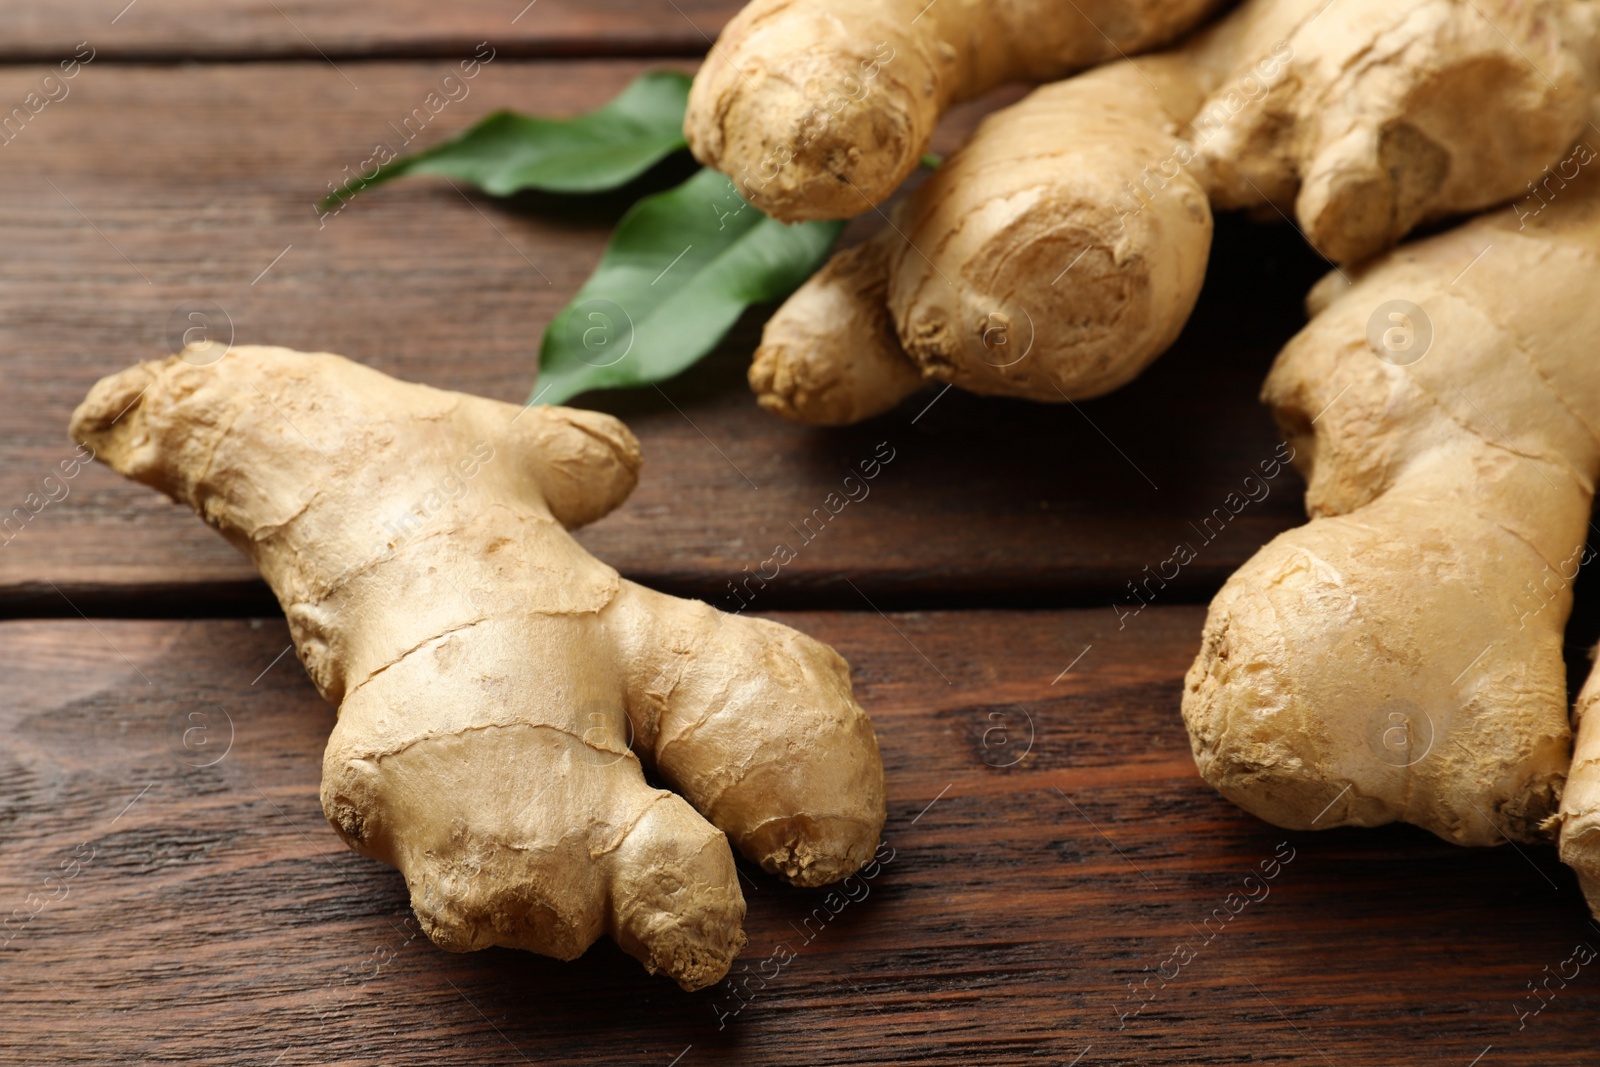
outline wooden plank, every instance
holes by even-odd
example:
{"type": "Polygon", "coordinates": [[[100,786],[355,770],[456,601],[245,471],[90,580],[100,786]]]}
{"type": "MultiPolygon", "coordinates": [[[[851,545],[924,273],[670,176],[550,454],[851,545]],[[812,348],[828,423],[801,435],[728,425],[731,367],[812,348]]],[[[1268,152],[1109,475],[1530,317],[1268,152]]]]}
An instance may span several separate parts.
{"type": "Polygon", "coordinates": [[[750,974],[781,944],[796,957],[740,1006],[727,985],[687,996],[604,944],[571,965],[504,950],[449,956],[414,934],[398,874],[344,850],[320,816],[316,775],[331,716],[293,662],[282,621],[9,623],[0,625],[0,666],[9,688],[0,710],[0,913],[15,917],[0,954],[0,1062],[159,1062],[225,1064],[812,1064],[1324,1064],[1385,1066],[1423,1059],[1451,1064],[1590,1063],[1600,986],[1586,969],[1534,1016],[1528,987],[1558,970],[1577,944],[1600,945],[1574,882],[1547,848],[1462,850],[1410,830],[1285,834],[1243,815],[1196,779],[1176,707],[1202,613],[1187,607],[1152,610],[1120,633],[1103,612],[794,615],[783,619],[837,646],[853,663],[860,698],[875,718],[888,772],[890,861],[847,906],[748,871],[750,974]],[[1276,856],[1289,857],[1262,885],[1242,881],[1276,856]],[[1225,899],[1247,891],[1258,897],[1223,923],[1225,899]],[[198,721],[211,748],[181,741],[198,721]],[[1174,974],[1175,945],[1194,955],[1174,974]]]}
{"type": "Polygon", "coordinates": [[[505,55],[702,55],[741,4],[734,0],[471,0],[441,4],[418,0],[359,0],[336,4],[291,0],[23,0],[0,6],[0,62],[53,61],[72,54],[78,43],[88,41],[102,58],[128,60],[297,58],[338,60],[377,57],[460,57],[486,40],[505,55]]]}
{"type": "MultiPolygon", "coordinates": [[[[0,407],[0,514],[66,492],[0,536],[0,608],[13,613],[184,612],[195,600],[259,609],[271,602],[245,562],[184,509],[96,467],[60,484],[45,481],[73,451],[64,434],[70,412],[97,377],[174,349],[196,303],[222,309],[237,341],[341,352],[402,377],[515,401],[528,395],[541,329],[587,277],[629,195],[575,203],[526,198],[510,205],[468,197],[441,180],[414,180],[371,191],[331,218],[317,218],[312,201],[385,142],[400,145],[399,124],[452,67],[441,63],[364,64],[358,92],[323,63],[162,68],[90,66],[0,154],[0,345],[8,402],[0,407]]],[[[1224,505],[1275,452],[1278,436],[1254,395],[1275,349],[1301,322],[1300,297],[1319,267],[1290,229],[1222,224],[1212,285],[1183,341],[1137,384],[1109,398],[1067,407],[925,392],[872,424],[825,431],[787,423],[758,410],[743,380],[761,318],[752,314],[712,359],[659,389],[592,395],[581,402],[620,413],[643,440],[647,468],[633,500],[582,535],[593,551],[635,578],[713,599],[787,543],[797,554],[756,608],[877,604],[1109,602],[1189,542],[1198,555],[1160,596],[1201,598],[1268,537],[1300,520],[1299,483],[1286,472],[1235,517],[1224,505]],[[881,444],[894,454],[865,499],[831,515],[828,497],[881,444]]],[[[497,106],[566,114],[599,104],[645,67],[635,62],[532,63],[498,60],[482,70],[466,100],[446,107],[414,142],[431,143],[497,106]]],[[[42,74],[38,69],[0,70],[0,101],[21,98],[42,74]]],[[[955,115],[937,147],[954,147],[983,106],[955,115]]]]}

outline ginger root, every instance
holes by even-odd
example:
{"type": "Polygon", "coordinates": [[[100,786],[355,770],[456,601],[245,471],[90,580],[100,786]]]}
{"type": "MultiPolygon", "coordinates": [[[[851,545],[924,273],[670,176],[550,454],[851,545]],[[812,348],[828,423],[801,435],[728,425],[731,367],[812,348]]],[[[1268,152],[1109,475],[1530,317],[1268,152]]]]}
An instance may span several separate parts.
{"type": "MultiPolygon", "coordinates": [[[[1584,126],[1600,60],[1595,0],[1251,0],[1170,52],[1116,63],[1044,88],[992,116],[907,201],[881,259],[887,280],[866,279],[834,300],[839,320],[869,320],[881,286],[902,354],[925,381],[948,382],[972,391],[1057,402],[1099,395],[1130,380],[1170,345],[1186,322],[1204,279],[1215,207],[1293,219],[1316,248],[1335,262],[1356,262],[1378,253],[1422,223],[1482,209],[1523,194],[1567,153],[1584,126]]],[[[806,420],[808,405],[784,388],[801,381],[813,393],[831,393],[833,410],[884,411],[911,390],[904,374],[845,375],[843,354],[819,355],[790,340],[751,381],[766,408],[806,420]]],[[[812,335],[842,351],[850,343],[832,323],[807,327],[815,289],[832,283],[825,272],[799,290],[773,318],[768,334],[812,335]]],[[[892,349],[872,348],[875,366],[892,363],[892,349]]]]}
{"type": "Polygon", "coordinates": [[[765,213],[786,222],[854,216],[887,198],[918,163],[940,115],[951,105],[1009,81],[1049,81],[1113,58],[1165,44],[1222,5],[1222,0],[1083,0],[1064,6],[1042,0],[1023,0],[1002,4],[965,0],[875,0],[869,4],[835,0],[754,0],[725,27],[692,86],[684,131],[696,158],[732,177],[740,192],[765,213]]]}
{"type": "Polygon", "coordinates": [[[885,229],[879,236],[832,257],[768,322],[748,375],[761,406],[784,416],[817,425],[846,425],[882,413],[922,386],[922,378],[900,350],[885,302],[888,276],[885,261],[893,232],[885,229]]]}
{"type": "Polygon", "coordinates": [[[720,980],[743,944],[744,902],[728,841],[765,869],[806,887],[844,878],[872,856],[885,815],[882,766],[870,721],[852,697],[847,664],[829,647],[772,622],[734,616],[638,587],[587,554],[567,531],[616,507],[633,488],[640,463],[636,440],[614,417],[557,407],[527,408],[401,382],[335,355],[243,346],[204,366],[186,361],[204,349],[136,366],[100,381],[72,417],[72,435],[118,471],[188,504],[252,558],[282,604],[300,658],[320,692],[340,710],[323,761],[322,807],[332,826],[357,851],[401,870],[422,927],[439,946],[460,952],[500,944],[570,960],[606,932],[627,952],[691,990],[720,980]],[[648,785],[647,766],[674,791],[648,785]]]}
{"type": "Polygon", "coordinates": [[[1401,247],[1345,280],[1330,274],[1312,293],[1313,320],[1280,354],[1263,389],[1307,476],[1310,522],[1269,542],[1229,580],[1210,606],[1200,653],[1187,677],[1183,709],[1199,771],[1224,796],[1271,823],[1301,829],[1406,821],[1467,846],[1559,838],[1562,858],[1577,869],[1592,907],[1600,907],[1600,719],[1588,714],[1597,686],[1592,679],[1579,706],[1577,756],[1571,763],[1562,637],[1578,567],[1593,556],[1585,541],[1600,462],[1600,307],[1591,290],[1600,267],[1600,183],[1591,173],[1595,152],[1579,148],[1539,203],[1480,217],[1441,235],[1401,247]]]}

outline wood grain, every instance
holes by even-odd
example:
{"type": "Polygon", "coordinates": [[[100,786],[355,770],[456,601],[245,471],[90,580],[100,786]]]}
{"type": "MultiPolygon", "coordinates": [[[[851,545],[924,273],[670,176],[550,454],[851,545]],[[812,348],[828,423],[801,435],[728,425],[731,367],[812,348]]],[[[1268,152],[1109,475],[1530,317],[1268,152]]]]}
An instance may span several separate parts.
{"type": "Polygon", "coordinates": [[[438,3],[425,0],[349,0],[337,4],[300,0],[33,0],[16,0],[0,7],[0,61],[52,61],[71,54],[78,42],[89,41],[104,58],[128,60],[303,58],[334,61],[372,57],[451,57],[470,53],[475,45],[486,40],[507,55],[696,55],[704,53],[740,4],[731,0],[466,0],[438,3]]]}
{"type": "MultiPolygon", "coordinates": [[[[631,193],[577,202],[526,197],[508,204],[471,197],[436,179],[403,182],[363,194],[340,214],[318,221],[312,202],[384,142],[402,148],[402,121],[453,67],[446,63],[369,63],[357,70],[359,91],[320,62],[225,66],[137,67],[92,64],[0,154],[0,357],[6,365],[5,403],[0,406],[0,516],[23,504],[72,451],[64,430],[71,410],[99,376],[177,348],[191,301],[222,309],[237,341],[337,351],[402,377],[515,401],[529,393],[541,330],[585,279],[631,193]]],[[[786,542],[798,553],[756,608],[1108,603],[1188,540],[1199,552],[1162,596],[1201,599],[1264,540],[1300,519],[1299,484],[1287,473],[1208,542],[1198,528],[1275,450],[1279,438],[1254,394],[1274,351],[1301,323],[1300,297],[1320,266],[1291,230],[1222,220],[1212,283],[1181,343],[1130,389],[1072,407],[923,393],[874,423],[840,431],[790,425],[758,410],[742,379],[761,319],[752,314],[709,361],[662,387],[579,398],[622,415],[644,442],[643,482],[628,505],[582,534],[590,548],[633,578],[714,600],[786,542]],[[806,523],[881,441],[896,455],[864,499],[825,522],[806,523]]],[[[263,611],[272,603],[246,563],[188,512],[97,467],[66,483],[67,495],[0,539],[0,610],[12,613],[263,611]]],[[[547,63],[499,59],[484,68],[465,101],[447,106],[414,141],[429,144],[499,106],[566,114],[602,103],[646,65],[627,61],[547,63]]],[[[43,74],[39,68],[0,70],[0,101],[22,98],[43,74]]],[[[953,115],[936,147],[952,148],[988,103],[953,115]]]]}
{"type": "Polygon", "coordinates": [[[1080,1064],[1455,1064],[1589,1064],[1600,986],[1586,969],[1522,1027],[1513,1006],[1580,944],[1600,945],[1573,880],[1548,849],[1461,850],[1407,829],[1288,834],[1252,820],[1196,778],[1176,706],[1202,613],[1185,608],[1153,609],[1120,633],[1101,612],[822,613],[778,617],[836,645],[852,662],[860,698],[875,718],[888,771],[890,860],[851,904],[785,888],[748,869],[750,974],[781,944],[796,956],[739,1008],[728,985],[687,996],[603,943],[571,965],[506,950],[450,956],[415,934],[398,874],[344,850],[322,819],[316,792],[321,748],[332,719],[290,655],[282,621],[52,621],[0,624],[0,662],[9,696],[0,706],[0,914],[14,916],[0,959],[0,1063],[415,1064],[1080,1064]],[[1264,896],[1223,923],[1211,917],[1262,863],[1289,854],[1264,896]],[[1131,989],[1170,959],[1179,943],[1195,954],[1137,1015],[1131,989]]]}

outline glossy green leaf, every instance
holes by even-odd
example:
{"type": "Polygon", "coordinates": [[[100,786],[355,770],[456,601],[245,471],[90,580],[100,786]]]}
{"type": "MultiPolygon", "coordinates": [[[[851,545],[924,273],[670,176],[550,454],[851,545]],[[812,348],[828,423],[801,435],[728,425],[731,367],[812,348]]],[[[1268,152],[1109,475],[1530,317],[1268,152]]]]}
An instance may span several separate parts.
{"type": "Polygon", "coordinates": [[[427,150],[388,162],[372,177],[346,187],[325,198],[321,206],[328,211],[362,190],[404,175],[431,174],[464,180],[497,197],[529,189],[563,193],[589,193],[620,187],[685,145],[682,129],[691,78],[678,72],[659,71],[642,74],[604,107],[569,119],[547,119],[502,111],[491,114],[463,134],[427,150]]]}
{"type": "Polygon", "coordinates": [[[726,176],[704,168],[680,186],[641,200],[621,220],[594,274],[546,330],[541,347],[539,380],[530,402],[559,403],[589,389],[647,384],[676,375],[711,350],[749,305],[779,300],[803,282],[826,257],[844,224],[840,222],[811,222],[788,226],[769,218],[742,199],[726,176]]]}

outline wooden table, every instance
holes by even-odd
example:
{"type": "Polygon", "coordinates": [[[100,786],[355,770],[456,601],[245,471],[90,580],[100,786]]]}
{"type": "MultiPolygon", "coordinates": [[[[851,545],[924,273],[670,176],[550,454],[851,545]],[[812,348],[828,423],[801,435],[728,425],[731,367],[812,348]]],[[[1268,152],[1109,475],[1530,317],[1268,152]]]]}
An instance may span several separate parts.
{"type": "MultiPolygon", "coordinates": [[[[1458,850],[1411,829],[1286,834],[1242,814],[1197,779],[1176,708],[1210,593],[1260,542],[1300,520],[1300,482],[1285,473],[1145,611],[1122,626],[1110,605],[1273,450],[1278,437],[1253,395],[1274,351],[1300,324],[1299,297],[1322,268],[1291,230],[1222,219],[1208,292],[1179,346],[1130,389],[1071,409],[926,393],[868,425],[826,432],[783,423],[757,410],[742,381],[760,318],[751,315],[709,361],[661,388],[584,399],[627,418],[646,447],[646,474],[632,501],[581,535],[590,549],[640,581],[717,604],[727,581],[761,559],[880,441],[896,452],[874,489],[804,550],[755,606],[840,648],[879,730],[888,774],[891,859],[862,898],[817,920],[822,899],[746,869],[750,943],[735,980],[784,944],[796,957],[752,998],[725,985],[687,996],[603,943],[571,965],[504,950],[449,956],[417,933],[398,874],[344,850],[318,809],[319,754],[332,719],[290,654],[285,624],[247,564],[186,511],[99,468],[86,469],[0,549],[0,915],[0,1063],[765,1064],[1588,1064],[1600,981],[1584,972],[1534,1016],[1528,991],[1584,943],[1600,946],[1574,881],[1549,849],[1458,850]],[[1262,863],[1276,864],[1269,895],[1233,915],[1223,904],[1262,863]],[[199,724],[208,756],[183,740],[199,724]]],[[[372,193],[320,226],[311,204],[483,40],[497,50],[467,99],[444,110],[418,143],[449,135],[496,106],[563,114],[595,106],[652,65],[690,69],[733,9],[728,0],[566,0],[315,4],[285,0],[16,0],[0,14],[0,111],[87,41],[94,60],[0,152],[1,511],[19,504],[69,454],[66,416],[98,376],[169,350],[173,309],[197,300],[224,310],[237,340],[339,351],[406,378],[517,401],[532,385],[539,332],[590,271],[625,200],[491,202],[424,179],[372,193]]],[[[951,116],[935,147],[950,149],[993,99],[951,116]]],[[[1600,631],[1593,614],[1572,624],[1575,649],[1600,631]]]]}

